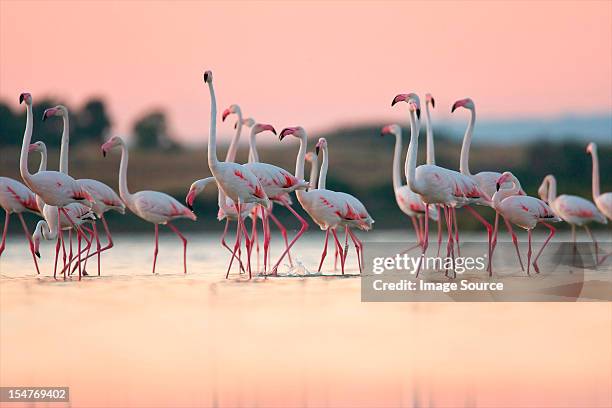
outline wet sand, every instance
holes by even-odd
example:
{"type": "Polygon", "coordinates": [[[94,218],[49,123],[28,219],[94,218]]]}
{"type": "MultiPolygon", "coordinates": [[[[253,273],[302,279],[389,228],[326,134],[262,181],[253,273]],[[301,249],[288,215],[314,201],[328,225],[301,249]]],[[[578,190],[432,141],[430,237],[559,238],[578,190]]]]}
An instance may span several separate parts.
{"type": "MultiPolygon", "coordinates": [[[[151,275],[152,235],[131,237],[116,236],[116,247],[103,257],[103,276],[64,281],[51,279],[53,244],[47,243],[42,247],[41,277],[33,276],[33,268],[22,238],[11,237],[0,264],[0,386],[70,386],[71,402],[63,406],[84,407],[206,407],[210,406],[311,407],[479,406],[484,407],[608,407],[612,405],[612,303],[361,303],[359,277],[291,277],[245,280],[234,273],[225,281],[226,255],[217,243],[217,237],[190,236],[187,276],[181,273],[181,245],[172,235],[162,235],[157,275],[151,275]]],[[[312,269],[318,262],[322,236],[315,232],[295,249],[297,261],[312,269]]],[[[370,235],[369,240],[388,239],[388,235],[370,235]]],[[[89,263],[90,273],[95,273],[95,263],[89,263]]]]}

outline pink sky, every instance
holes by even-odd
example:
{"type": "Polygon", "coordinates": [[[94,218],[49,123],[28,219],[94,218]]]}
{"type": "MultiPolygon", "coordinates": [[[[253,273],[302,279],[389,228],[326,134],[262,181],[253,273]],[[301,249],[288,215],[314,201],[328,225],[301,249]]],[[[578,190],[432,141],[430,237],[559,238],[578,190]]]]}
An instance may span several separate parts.
{"type": "MultiPolygon", "coordinates": [[[[201,77],[204,69],[213,69],[220,110],[232,103],[239,103],[246,114],[279,127],[300,124],[314,131],[341,124],[379,120],[405,120],[405,109],[391,108],[389,103],[398,92],[434,93],[438,107],[437,118],[449,118],[452,101],[469,95],[475,100],[481,117],[556,115],[571,112],[610,112],[612,108],[612,2],[471,2],[299,3],[128,2],[63,1],[36,2],[0,0],[0,97],[16,104],[20,92],[28,90],[38,99],[51,94],[73,104],[82,102],[90,95],[101,95],[109,102],[116,132],[127,133],[134,118],[151,108],[167,107],[174,133],[186,138],[205,137],[208,131],[209,97],[201,77]]],[[[229,132],[229,125],[222,125],[221,132],[229,132]]],[[[465,115],[452,120],[465,121],[465,115]]]]}

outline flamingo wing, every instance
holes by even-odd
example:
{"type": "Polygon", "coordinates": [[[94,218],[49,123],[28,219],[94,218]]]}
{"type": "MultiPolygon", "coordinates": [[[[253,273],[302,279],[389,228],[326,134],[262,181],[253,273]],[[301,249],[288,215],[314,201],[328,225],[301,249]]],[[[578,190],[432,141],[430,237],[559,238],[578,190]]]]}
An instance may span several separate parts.
{"type": "Polygon", "coordinates": [[[157,219],[153,222],[163,223],[176,218],[186,217],[195,220],[196,218],[195,214],[177,200],[167,194],[155,191],[142,191],[133,195],[134,212],[148,220],[157,219]]]}
{"type": "Polygon", "coordinates": [[[33,192],[23,184],[18,181],[5,177],[0,177],[0,206],[9,212],[19,212],[28,211],[36,213],[40,212],[36,202],[36,198],[33,192]]]}

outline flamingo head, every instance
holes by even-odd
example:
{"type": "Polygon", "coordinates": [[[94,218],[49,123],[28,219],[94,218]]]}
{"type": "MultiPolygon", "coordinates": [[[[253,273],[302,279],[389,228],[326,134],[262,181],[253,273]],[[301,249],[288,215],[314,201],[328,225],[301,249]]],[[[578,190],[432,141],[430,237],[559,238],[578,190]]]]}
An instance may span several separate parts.
{"type": "Polygon", "coordinates": [[[317,157],[319,154],[320,149],[326,149],[327,147],[327,140],[324,138],[320,138],[315,146],[315,150],[317,157]]]}
{"type": "Polygon", "coordinates": [[[268,124],[266,124],[256,123],[252,128],[252,132],[253,134],[257,134],[266,131],[270,131],[276,135],[277,133],[273,126],[268,124]]]}
{"type": "Polygon", "coordinates": [[[415,111],[418,119],[420,119],[420,100],[418,96],[414,93],[410,93],[406,94],[398,94],[393,100],[391,106],[393,106],[399,102],[406,102],[409,104],[409,108],[411,112],[415,111]]]}
{"type": "Polygon", "coordinates": [[[537,191],[539,196],[543,201],[548,202],[548,184],[551,177],[554,177],[551,175],[547,175],[543,180],[537,191]]]}
{"type": "Polygon", "coordinates": [[[37,228],[33,234],[32,237],[34,254],[40,259],[41,257],[39,250],[40,243],[42,234],[40,228],[37,228]]]}
{"type": "Polygon", "coordinates": [[[208,84],[212,84],[213,78],[212,71],[208,70],[204,72],[203,76],[204,82],[208,84]]]}
{"type": "Polygon", "coordinates": [[[587,146],[586,151],[587,153],[592,154],[596,153],[597,151],[597,146],[594,142],[590,142],[587,146]]]}
{"type": "Polygon", "coordinates": [[[391,124],[383,127],[381,131],[381,136],[385,136],[386,134],[401,135],[401,129],[399,125],[395,124],[391,124]]]}
{"type": "Polygon", "coordinates": [[[238,104],[232,104],[229,108],[225,109],[222,114],[222,121],[226,121],[224,120],[231,114],[236,114],[241,115],[241,110],[238,104]]]}
{"type": "Polygon", "coordinates": [[[109,140],[102,145],[101,149],[103,156],[106,156],[107,152],[113,148],[117,146],[121,145],[124,143],[122,139],[118,136],[114,136],[109,140]]]}
{"type": "Polygon", "coordinates": [[[465,98],[457,101],[453,104],[451,109],[451,113],[454,112],[457,108],[462,107],[466,109],[474,111],[475,107],[474,103],[471,98],[465,98]]]}
{"type": "Polygon", "coordinates": [[[42,120],[45,121],[48,117],[55,116],[63,116],[67,115],[68,112],[66,107],[62,105],[58,105],[52,108],[49,108],[44,111],[42,120]]]}
{"type": "Polygon", "coordinates": [[[292,135],[298,138],[306,138],[306,134],[304,129],[300,126],[296,126],[294,127],[289,127],[285,128],[280,132],[279,136],[279,140],[283,140],[285,136],[292,135]]]}
{"type": "Polygon", "coordinates": [[[427,93],[426,96],[426,104],[431,104],[432,108],[435,108],[435,100],[431,94],[429,93],[427,93]]]}
{"type": "Polygon", "coordinates": [[[28,150],[29,153],[36,152],[46,152],[46,145],[41,141],[37,141],[37,142],[30,144],[28,150]]]}
{"type": "Polygon", "coordinates": [[[510,180],[514,179],[515,177],[511,172],[507,171],[506,171],[499,177],[496,183],[496,192],[497,190],[498,192],[502,185],[510,180]]]}
{"type": "Polygon", "coordinates": [[[30,93],[21,93],[19,98],[19,102],[20,104],[24,102],[27,104],[25,105],[32,105],[32,97],[30,93]]]}
{"type": "Polygon", "coordinates": [[[201,193],[209,183],[215,181],[215,178],[211,176],[204,179],[198,180],[192,183],[190,187],[187,195],[185,200],[186,204],[191,211],[193,211],[193,204],[197,195],[201,193]]]}

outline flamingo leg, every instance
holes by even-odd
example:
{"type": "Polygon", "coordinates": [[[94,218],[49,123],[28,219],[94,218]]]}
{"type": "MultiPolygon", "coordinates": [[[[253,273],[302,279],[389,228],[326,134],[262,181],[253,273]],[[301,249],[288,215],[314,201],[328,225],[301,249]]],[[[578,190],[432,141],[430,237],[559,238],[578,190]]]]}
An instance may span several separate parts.
{"type": "Polygon", "coordinates": [[[291,206],[286,203],[282,204],[299,220],[301,224],[301,228],[285,250],[272,269],[275,274],[277,273],[277,269],[280,264],[282,260],[290,250],[291,248],[304,233],[308,229],[308,225],[307,221],[298,214],[291,206]]]}
{"type": "Polygon", "coordinates": [[[54,270],[54,276],[53,274],[54,279],[56,279],[57,267],[58,260],[60,248],[60,242],[62,241],[62,237],[61,230],[58,234],[55,251],[54,270]]]}
{"type": "Polygon", "coordinates": [[[441,206],[437,206],[438,214],[438,218],[437,222],[438,226],[437,237],[437,255],[435,256],[439,257],[440,253],[442,238],[442,221],[441,206]]]}
{"type": "Polygon", "coordinates": [[[424,234],[424,224],[422,218],[423,217],[417,217],[418,225],[419,237],[419,241],[422,247],[422,245],[424,234]]]}
{"type": "Polygon", "coordinates": [[[267,273],[269,266],[270,248],[271,234],[269,226],[268,210],[262,208],[262,224],[264,236],[263,246],[264,266],[264,274],[267,273]]]}
{"type": "Polygon", "coordinates": [[[576,229],[574,224],[571,224],[571,229],[572,249],[572,265],[575,265],[575,262],[577,253],[576,234],[576,229]]]}
{"type": "Polygon", "coordinates": [[[5,210],[5,220],[2,237],[2,240],[0,244],[0,255],[2,254],[5,248],[5,245],[8,228],[10,217],[10,216],[9,212],[5,210]]]}
{"type": "MultiPolygon", "coordinates": [[[[94,237],[96,241],[97,263],[97,268],[98,276],[102,275],[101,274],[100,268],[101,256],[100,251],[101,253],[101,245],[98,232],[97,229],[96,223],[93,224],[94,237]]],[[[87,254],[86,258],[87,260],[88,256],[87,254]]],[[[112,240],[111,243],[112,245],[112,240]]]]}
{"type": "Polygon", "coordinates": [[[349,227],[345,226],[345,234],[344,251],[344,262],[346,265],[346,259],[348,255],[348,228],[349,227]]]}
{"type": "Polygon", "coordinates": [[[362,270],[363,266],[363,246],[362,242],[358,239],[351,229],[350,230],[347,226],[347,230],[355,246],[356,251],[359,265],[360,274],[364,273],[363,272],[362,270]]]}
{"type": "Polygon", "coordinates": [[[543,225],[547,227],[550,231],[550,233],[535,257],[533,263],[534,269],[538,274],[539,272],[539,268],[537,264],[537,261],[548,243],[556,233],[556,229],[551,225],[545,222],[541,222],[543,225]]]}
{"type": "Polygon", "coordinates": [[[26,238],[29,244],[30,251],[37,271],[37,274],[40,274],[39,268],[36,257],[32,240],[26,224],[22,214],[21,213],[17,213],[17,215],[20,221],[26,238]]]}
{"type": "Polygon", "coordinates": [[[333,236],[336,246],[336,248],[339,253],[341,264],[342,275],[344,275],[344,260],[343,262],[344,256],[343,251],[340,243],[337,236],[335,229],[332,229],[332,232],[333,236]]]}
{"type": "Polygon", "coordinates": [[[73,251],[72,232],[72,228],[68,233],[69,247],[68,264],[70,264],[72,262],[73,258],[73,251]]]}
{"type": "Polygon", "coordinates": [[[530,276],[530,269],[532,250],[532,244],[531,246],[532,238],[532,231],[530,228],[528,231],[528,243],[527,262],[527,275],[530,276]]]}
{"type": "Polygon", "coordinates": [[[417,221],[417,217],[413,215],[414,216],[410,216],[413,226],[416,238],[416,244],[403,251],[402,254],[408,253],[409,252],[419,247],[421,247],[422,243],[421,236],[421,228],[422,228],[417,221]]]}
{"type": "MultiPolygon", "coordinates": [[[[275,224],[280,231],[285,243],[285,246],[287,249],[288,245],[288,240],[286,227],[274,216],[272,212],[270,212],[269,216],[275,224]]],[[[292,260],[290,251],[288,251],[287,254],[289,261],[291,267],[294,267],[293,262],[292,260]]]]}
{"type": "Polygon", "coordinates": [[[590,229],[587,225],[584,225],[585,230],[587,234],[591,239],[593,243],[595,251],[595,265],[597,266],[600,264],[599,259],[599,254],[598,256],[599,251],[599,247],[595,237],[592,233],[590,229]]]}
{"type": "Polygon", "coordinates": [[[78,245],[77,243],[78,259],[79,279],[80,281],[84,272],[81,267],[81,260],[80,256],[81,250],[81,235],[79,234],[77,234],[77,239],[78,245]]]}
{"type": "MultiPolygon", "coordinates": [[[[86,268],[88,260],[90,256],[90,254],[91,248],[95,238],[96,238],[96,235],[94,231],[90,231],[90,239],[85,248],[83,251],[85,252],[85,255],[83,267],[83,273],[86,277],[88,275],[86,271],[86,268]]],[[[95,223],[94,221],[93,226],[95,229],[95,223]]],[[[98,269],[99,267],[99,262],[98,264],[98,269]]]]}
{"type": "Polygon", "coordinates": [[[62,253],[63,261],[63,268],[61,272],[62,274],[66,267],[67,257],[67,253],[65,245],[65,241],[63,233],[63,230],[60,230],[58,234],[58,238],[59,240],[61,236],[62,253]]]}
{"type": "MultiPolygon", "coordinates": [[[[93,231],[83,226],[83,228],[90,236],[89,241],[84,233],[81,239],[84,239],[87,243],[86,247],[78,253],[82,254],[80,255],[85,254],[85,258],[81,259],[83,263],[83,270],[84,270],[83,274],[86,275],[88,274],[85,271],[88,257],[95,255],[95,253],[91,255],[89,253],[94,239],[94,235],[93,231]]],[[[72,269],[69,275],[71,275],[75,272],[78,265],[76,263],[72,268],[72,269]]],[[[81,237],[79,234],[78,238],[80,239],[81,237]]]]}
{"type": "Polygon", "coordinates": [[[318,272],[320,272],[325,258],[327,253],[327,249],[329,236],[329,227],[326,231],[324,244],[323,251],[321,257],[320,264],[319,262],[318,272]]]}
{"type": "MultiPolygon", "coordinates": [[[[452,264],[454,267],[454,253],[453,230],[453,224],[452,220],[453,216],[453,212],[450,207],[444,206],[444,215],[448,234],[447,241],[447,247],[446,258],[450,258],[453,260],[452,264]]],[[[448,273],[448,269],[445,268],[445,276],[449,276],[448,273]]]]}
{"type": "Polygon", "coordinates": [[[492,227],[490,223],[489,223],[479,214],[470,206],[466,206],[465,208],[479,221],[484,225],[487,231],[488,241],[488,264],[487,269],[491,277],[492,273],[492,261],[491,257],[492,255],[491,251],[492,233],[492,227]]]}
{"type": "Polygon", "coordinates": [[[155,240],[154,254],[153,265],[152,273],[155,274],[155,269],[158,252],[159,229],[159,224],[154,224],[155,240]]]}
{"type": "Polygon", "coordinates": [[[502,217],[503,219],[509,234],[511,235],[512,239],[522,271],[524,271],[524,267],[520,253],[517,236],[514,232],[512,226],[508,220],[504,217],[502,217]]]}
{"type": "Polygon", "coordinates": [[[169,222],[167,222],[167,226],[177,235],[182,242],[183,244],[183,252],[184,270],[184,274],[188,273],[187,272],[186,259],[187,244],[187,240],[175,226],[169,222]]]}
{"type": "Polygon", "coordinates": [[[425,226],[423,243],[422,248],[422,252],[421,259],[417,268],[416,275],[417,278],[419,274],[422,267],[422,264],[428,247],[429,241],[429,206],[425,205],[425,218],[424,222],[425,226]]]}
{"type": "Polygon", "coordinates": [[[232,251],[232,255],[226,274],[226,280],[229,276],[229,275],[233,261],[236,257],[241,263],[241,258],[239,255],[237,258],[236,254],[239,250],[240,244],[240,235],[241,231],[240,224],[241,215],[239,211],[238,214],[237,219],[236,240],[234,245],[234,249],[232,251]]]}
{"type": "MultiPolygon", "coordinates": [[[[232,257],[237,257],[229,246],[225,240],[226,235],[227,235],[229,224],[229,218],[226,218],[225,228],[221,237],[221,242],[222,246],[228,250],[232,255],[232,257]]],[[[241,271],[244,271],[244,268],[242,264],[241,259],[238,259],[241,271]]]]}
{"type": "Polygon", "coordinates": [[[461,256],[460,249],[459,232],[457,223],[456,210],[455,208],[451,208],[454,228],[455,234],[455,240],[457,247],[458,252],[458,256],[461,256]]]}
{"type": "Polygon", "coordinates": [[[249,279],[253,278],[252,277],[251,262],[251,251],[252,245],[247,231],[245,226],[243,217],[241,215],[242,204],[238,202],[238,211],[240,223],[239,222],[240,227],[245,239],[245,245],[247,253],[247,268],[249,275],[249,279]]]}
{"type": "Polygon", "coordinates": [[[255,212],[253,216],[251,216],[252,228],[251,237],[252,241],[251,242],[255,244],[256,250],[256,259],[257,261],[256,266],[257,264],[256,268],[259,272],[260,265],[259,263],[260,261],[260,250],[258,234],[257,229],[257,213],[258,209],[256,208],[255,207],[255,212]]]}

